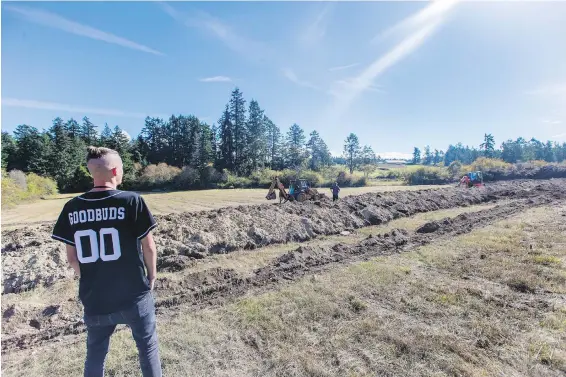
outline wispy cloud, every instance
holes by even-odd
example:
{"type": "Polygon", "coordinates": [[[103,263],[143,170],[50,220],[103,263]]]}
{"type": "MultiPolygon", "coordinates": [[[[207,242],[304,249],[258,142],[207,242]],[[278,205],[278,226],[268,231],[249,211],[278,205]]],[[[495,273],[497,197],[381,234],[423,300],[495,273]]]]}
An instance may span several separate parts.
{"type": "Polygon", "coordinates": [[[297,85],[308,88],[316,90],[319,90],[319,87],[312,83],[308,81],[304,80],[298,78],[294,71],[288,68],[283,68],[282,71],[283,75],[289,80],[297,85]]]}
{"type": "Polygon", "coordinates": [[[347,69],[355,67],[359,65],[359,63],[351,63],[353,64],[338,66],[332,67],[327,70],[329,71],[338,71],[347,69]]]}
{"type": "Polygon", "coordinates": [[[562,122],[561,120],[553,119],[544,119],[540,122],[544,124],[555,125],[562,124],[562,122]]]}
{"type": "MultiPolygon", "coordinates": [[[[57,111],[87,115],[95,115],[114,116],[118,117],[143,119],[150,114],[148,114],[111,109],[101,108],[94,108],[83,106],[79,106],[67,104],[22,99],[8,98],[2,98],[2,106],[22,108],[38,110],[48,110],[57,111]]],[[[168,117],[161,114],[153,114],[153,116],[164,118],[168,117]]]]}
{"type": "Polygon", "coordinates": [[[377,93],[387,93],[381,85],[377,85],[372,83],[368,85],[364,85],[363,83],[356,80],[357,79],[347,78],[349,79],[338,80],[333,83],[327,93],[331,95],[336,97],[340,97],[343,95],[348,95],[349,91],[353,90],[357,90],[366,91],[377,93]]]}
{"type": "Polygon", "coordinates": [[[559,134],[551,136],[552,139],[557,140],[566,140],[566,133],[562,133],[560,134],[559,134]]]}
{"type": "Polygon", "coordinates": [[[441,22],[446,13],[453,7],[458,0],[437,0],[432,2],[422,10],[404,19],[385,31],[378,34],[370,42],[375,43],[383,39],[391,36],[395,34],[405,34],[410,31],[427,25],[433,23],[437,23],[441,22]]]}
{"type": "Polygon", "coordinates": [[[535,89],[528,90],[523,92],[528,95],[539,96],[546,96],[551,97],[566,98],[566,83],[554,83],[556,84],[543,85],[535,89]]]}
{"type": "Polygon", "coordinates": [[[233,51],[240,54],[245,57],[256,60],[262,60],[272,55],[272,50],[262,43],[240,35],[232,28],[219,19],[203,11],[195,11],[192,15],[187,15],[179,11],[168,4],[160,1],[159,4],[165,12],[171,16],[176,21],[190,28],[197,28],[204,31],[213,36],[233,51]]]}
{"type": "Polygon", "coordinates": [[[146,46],[112,34],[94,28],[62,17],[56,14],[48,12],[43,10],[26,7],[8,5],[4,5],[4,10],[15,13],[23,17],[27,20],[31,22],[52,28],[61,30],[73,34],[108,43],[117,45],[131,49],[153,54],[156,55],[164,55],[163,53],[146,46]]]}
{"type": "Polygon", "coordinates": [[[326,34],[327,27],[330,19],[330,14],[333,8],[333,4],[327,3],[317,14],[315,18],[302,33],[300,36],[300,42],[306,45],[311,45],[316,43],[323,39],[326,34]]]}
{"type": "Polygon", "coordinates": [[[233,81],[230,77],[222,76],[214,76],[212,77],[202,78],[198,81],[209,83],[231,82],[233,81]]]}
{"type": "Polygon", "coordinates": [[[434,32],[440,25],[443,20],[443,15],[456,4],[457,0],[437,0],[416,14],[401,22],[399,25],[418,25],[419,27],[404,37],[399,43],[386,53],[378,58],[364,69],[359,75],[351,79],[353,84],[339,96],[338,102],[335,107],[339,113],[344,112],[357,97],[364,91],[372,86],[376,78],[408,56],[418,49],[426,40],[432,36],[434,32]],[[429,10],[431,7],[435,7],[435,17],[421,25],[422,21],[430,19],[421,15],[433,13],[429,10]],[[438,13],[438,7],[437,3],[443,3],[442,12],[438,13]]]}

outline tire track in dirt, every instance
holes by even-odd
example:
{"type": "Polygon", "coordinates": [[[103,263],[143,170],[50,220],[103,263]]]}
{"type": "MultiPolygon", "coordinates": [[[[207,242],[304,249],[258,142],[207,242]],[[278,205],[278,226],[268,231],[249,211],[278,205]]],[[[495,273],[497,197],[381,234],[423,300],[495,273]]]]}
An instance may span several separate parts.
{"type": "MultiPolygon", "coordinates": [[[[181,268],[195,260],[204,258],[211,254],[228,253],[237,250],[250,250],[270,245],[291,242],[303,242],[324,235],[332,235],[372,225],[382,224],[401,217],[406,217],[419,213],[484,203],[505,199],[519,199],[536,197],[542,193],[560,195],[566,191],[566,179],[554,179],[544,181],[528,180],[497,182],[480,189],[449,188],[364,194],[346,197],[335,205],[328,199],[313,203],[288,203],[284,205],[270,204],[224,208],[216,210],[156,216],[159,225],[153,234],[160,253],[159,258],[160,266],[179,264],[181,268]]],[[[46,223],[39,226],[2,231],[2,275],[3,293],[16,293],[39,286],[48,286],[59,280],[71,278],[73,273],[68,269],[64,247],[58,242],[51,239],[52,223],[46,223]]]]}
{"type": "MultiPolygon", "coordinates": [[[[355,245],[338,243],[331,247],[313,246],[302,246],[279,257],[266,266],[256,270],[251,277],[243,277],[231,269],[218,268],[188,275],[181,281],[174,281],[164,278],[158,280],[156,290],[156,305],[161,321],[166,321],[167,317],[175,314],[179,306],[187,306],[194,310],[222,305],[249,293],[257,294],[274,289],[288,281],[292,281],[345,264],[369,259],[378,256],[407,251],[426,244],[468,232],[516,214],[526,209],[551,203],[566,198],[565,191],[559,191],[560,195],[553,193],[541,193],[538,197],[520,200],[486,210],[427,223],[411,233],[402,229],[396,229],[376,237],[371,236],[355,245]]],[[[57,341],[73,342],[77,340],[76,336],[86,330],[81,322],[70,325],[48,328],[37,333],[3,338],[2,343],[2,352],[26,349],[57,341]]]]}

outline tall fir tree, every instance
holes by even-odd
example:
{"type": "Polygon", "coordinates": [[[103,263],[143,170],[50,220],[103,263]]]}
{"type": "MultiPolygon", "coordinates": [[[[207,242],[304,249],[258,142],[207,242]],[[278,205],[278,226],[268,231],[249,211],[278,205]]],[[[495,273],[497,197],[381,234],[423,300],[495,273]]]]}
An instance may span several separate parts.
{"type": "Polygon", "coordinates": [[[484,142],[480,145],[480,149],[481,149],[484,156],[490,158],[494,157],[495,151],[495,140],[492,134],[486,134],[488,133],[484,134],[484,142]]]}
{"type": "Polygon", "coordinates": [[[236,87],[231,94],[230,105],[230,117],[233,127],[234,164],[234,169],[238,174],[242,173],[245,166],[246,154],[247,150],[246,145],[247,136],[245,100],[244,100],[242,92],[236,87]]]}
{"type": "Polygon", "coordinates": [[[81,137],[85,144],[89,145],[98,145],[98,135],[96,130],[97,126],[93,124],[86,115],[82,120],[83,121],[81,129],[81,137]]]}
{"type": "Polygon", "coordinates": [[[420,164],[421,160],[421,152],[419,148],[418,147],[414,147],[412,162],[414,164],[420,164]]]}
{"type": "Polygon", "coordinates": [[[331,157],[327,146],[323,139],[321,138],[319,133],[315,130],[316,131],[311,132],[309,140],[306,145],[308,151],[310,156],[309,163],[309,168],[313,170],[318,171],[324,166],[329,165],[331,157]]]}
{"type": "Polygon", "coordinates": [[[278,126],[273,123],[273,121],[266,116],[264,116],[264,122],[266,126],[267,146],[267,162],[271,169],[282,169],[284,164],[283,152],[284,152],[283,142],[280,130],[278,126]]]}
{"type": "Polygon", "coordinates": [[[300,169],[307,157],[306,148],[305,146],[306,138],[304,131],[298,124],[293,124],[290,128],[287,134],[286,143],[287,148],[286,151],[286,163],[289,168],[294,169],[300,169]]]}
{"type": "Polygon", "coordinates": [[[225,110],[218,122],[219,126],[219,161],[218,166],[223,169],[234,170],[235,163],[234,142],[234,134],[233,125],[230,118],[229,106],[227,104],[225,110]]]}
{"type": "Polygon", "coordinates": [[[358,166],[361,152],[361,149],[358,138],[354,133],[350,133],[345,141],[344,148],[344,155],[346,159],[348,168],[349,168],[350,174],[352,174],[355,168],[358,166]]]}
{"type": "Polygon", "coordinates": [[[264,167],[266,151],[266,133],[264,119],[264,111],[259,106],[258,102],[252,99],[249,106],[247,125],[247,140],[246,147],[249,171],[247,173],[257,170],[264,167]]]}
{"type": "Polygon", "coordinates": [[[80,137],[81,135],[81,127],[77,121],[75,119],[71,118],[66,122],[65,127],[66,130],[68,134],[71,139],[80,137]]]}

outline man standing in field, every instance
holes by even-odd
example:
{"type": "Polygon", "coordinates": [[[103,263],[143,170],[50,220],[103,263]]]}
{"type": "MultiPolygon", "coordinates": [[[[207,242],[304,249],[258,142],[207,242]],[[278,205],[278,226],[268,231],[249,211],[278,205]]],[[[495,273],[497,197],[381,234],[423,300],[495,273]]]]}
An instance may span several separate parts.
{"type": "Polygon", "coordinates": [[[333,202],[337,201],[338,199],[338,195],[340,191],[340,187],[338,185],[335,181],[331,189],[333,196],[333,202]]]}
{"type": "Polygon", "coordinates": [[[144,200],[136,193],[116,190],[122,181],[123,169],[121,158],[117,152],[108,148],[88,147],[87,165],[94,182],[94,188],[66,203],[55,225],[52,237],[66,244],[68,262],[80,278],[79,295],[84,307],[84,319],[87,330],[87,352],[84,370],[84,377],[103,377],[104,366],[111,336],[118,324],[125,324],[130,327],[138,349],[141,370],[144,377],[158,377],[162,375],[159,356],[154,299],[152,293],[156,276],[156,248],[151,231],[157,225],[144,200]]]}

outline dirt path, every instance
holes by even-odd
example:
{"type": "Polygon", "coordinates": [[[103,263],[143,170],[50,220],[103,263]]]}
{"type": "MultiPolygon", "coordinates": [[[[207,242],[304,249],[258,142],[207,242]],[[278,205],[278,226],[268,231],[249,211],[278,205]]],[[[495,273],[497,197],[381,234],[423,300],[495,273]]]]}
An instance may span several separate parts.
{"type": "MultiPolygon", "coordinates": [[[[258,270],[250,277],[243,277],[231,269],[220,268],[187,275],[183,280],[159,279],[156,291],[158,313],[163,319],[174,314],[178,306],[189,307],[193,310],[224,304],[249,293],[257,294],[277,287],[286,282],[330,269],[338,265],[368,259],[376,256],[408,251],[420,246],[443,239],[472,231],[473,229],[485,226],[495,221],[509,217],[528,208],[556,202],[555,195],[543,192],[538,195],[471,214],[463,214],[452,218],[426,223],[414,232],[397,229],[376,237],[371,236],[355,245],[339,243],[331,247],[314,247],[302,246],[281,256],[258,270]]],[[[53,326],[52,316],[55,311],[44,311],[44,316],[33,320],[41,330],[33,334],[26,334],[2,338],[2,352],[35,347],[55,341],[60,342],[75,342],[77,334],[84,332],[84,325],[80,322],[59,326],[53,326]]]]}
{"type": "MultiPolygon", "coordinates": [[[[372,225],[382,224],[397,218],[410,216],[417,213],[490,202],[503,199],[533,198],[545,194],[561,198],[566,192],[566,180],[531,181],[527,180],[495,183],[480,189],[470,189],[452,188],[366,194],[346,197],[336,204],[329,199],[314,203],[288,203],[284,205],[270,204],[237,207],[191,213],[184,213],[156,216],[159,226],[154,233],[157,246],[161,253],[159,260],[160,266],[190,264],[192,260],[204,258],[208,255],[229,253],[235,250],[250,250],[269,245],[310,240],[323,235],[331,235],[372,225]]],[[[48,286],[57,281],[72,277],[72,272],[67,267],[64,246],[50,238],[53,223],[45,223],[40,225],[2,231],[2,281],[4,293],[18,292],[40,286],[48,286]]]]}
{"type": "MultiPolygon", "coordinates": [[[[163,215],[173,213],[193,212],[245,205],[266,204],[267,189],[217,189],[215,190],[200,190],[169,192],[155,192],[141,193],[154,214],[163,215]]],[[[2,210],[2,227],[8,227],[12,229],[31,225],[35,225],[56,220],[65,203],[77,194],[62,194],[50,198],[33,202],[2,210]]],[[[444,186],[409,186],[396,184],[361,187],[343,188],[340,196],[358,195],[371,192],[410,191],[442,187],[444,186]]],[[[324,192],[329,192],[329,188],[320,188],[324,192]]]]}

